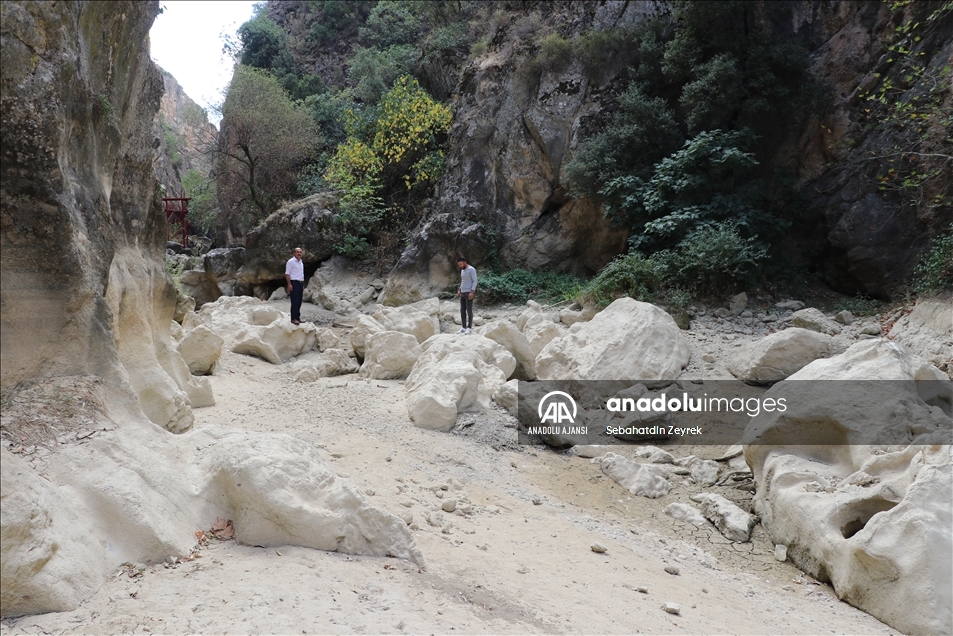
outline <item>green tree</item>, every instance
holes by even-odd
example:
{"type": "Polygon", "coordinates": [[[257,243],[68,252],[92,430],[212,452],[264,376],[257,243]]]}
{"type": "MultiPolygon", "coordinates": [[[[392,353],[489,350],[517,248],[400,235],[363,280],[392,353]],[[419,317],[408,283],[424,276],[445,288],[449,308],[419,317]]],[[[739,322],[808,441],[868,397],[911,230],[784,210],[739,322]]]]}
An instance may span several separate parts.
{"type": "Polygon", "coordinates": [[[397,200],[408,201],[399,194],[421,193],[429,188],[443,172],[444,154],[441,146],[452,119],[450,108],[437,102],[410,75],[397,79],[393,88],[384,94],[376,107],[349,111],[346,125],[347,139],[340,144],[328,164],[323,180],[341,193],[341,212],[338,220],[344,225],[349,238],[345,249],[361,251],[368,246],[364,238],[377,229],[393,230],[407,224],[407,208],[401,209],[397,200]]]}
{"type": "Polygon", "coordinates": [[[614,179],[625,176],[647,178],[651,173],[653,165],[679,147],[684,139],[680,131],[674,115],[662,98],[648,96],[640,85],[634,84],[619,96],[618,110],[613,118],[604,129],[584,143],[568,163],[565,169],[566,180],[575,194],[585,196],[595,196],[603,185],[614,179]]]}
{"type": "Polygon", "coordinates": [[[219,203],[231,227],[237,222],[241,232],[251,228],[276,209],[281,199],[295,195],[298,168],[308,162],[320,142],[319,132],[313,119],[301,104],[294,102],[275,78],[263,70],[240,65],[235,70],[222,110],[222,120],[217,151],[219,159],[216,184],[219,203]]]}
{"type": "Polygon", "coordinates": [[[715,223],[730,222],[746,239],[774,237],[786,224],[771,214],[765,181],[758,176],[758,162],[748,150],[754,138],[749,131],[734,132],[717,130],[701,133],[687,142],[684,147],[658,163],[651,178],[646,180],[630,175],[619,177],[609,182],[601,192],[606,199],[606,215],[617,224],[632,230],[630,246],[647,253],[674,247],[697,228],[715,223]]]}

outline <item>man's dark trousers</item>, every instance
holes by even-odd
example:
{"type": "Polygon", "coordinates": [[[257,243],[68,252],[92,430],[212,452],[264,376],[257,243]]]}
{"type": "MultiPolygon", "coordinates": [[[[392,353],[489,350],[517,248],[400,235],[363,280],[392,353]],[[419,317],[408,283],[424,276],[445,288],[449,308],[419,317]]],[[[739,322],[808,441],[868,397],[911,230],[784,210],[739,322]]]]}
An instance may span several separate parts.
{"type": "Polygon", "coordinates": [[[291,299],[291,320],[300,320],[300,310],[303,300],[303,281],[291,280],[292,289],[290,297],[291,299]]]}

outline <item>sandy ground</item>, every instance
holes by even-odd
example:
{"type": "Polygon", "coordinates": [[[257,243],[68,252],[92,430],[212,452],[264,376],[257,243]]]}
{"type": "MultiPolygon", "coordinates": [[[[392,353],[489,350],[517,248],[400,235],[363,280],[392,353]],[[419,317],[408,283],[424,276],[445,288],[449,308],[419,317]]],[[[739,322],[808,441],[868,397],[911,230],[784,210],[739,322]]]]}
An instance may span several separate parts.
{"type": "MultiPolygon", "coordinates": [[[[200,558],[173,566],[149,565],[136,577],[123,567],[76,611],[3,620],[1,633],[260,633],[283,634],[338,633],[889,634],[897,632],[868,615],[836,599],[830,587],[811,580],[792,565],[775,561],[773,546],[759,524],[749,544],[730,544],[711,526],[699,528],[673,520],[661,512],[671,502],[684,502],[701,487],[678,481],[670,494],[655,501],[631,495],[587,460],[541,447],[517,447],[515,421],[503,412],[461,415],[455,432],[441,433],[414,428],[407,415],[402,381],[364,381],[354,374],[305,384],[294,382],[284,367],[226,352],[212,381],[218,406],[196,410],[196,426],[220,425],[291,434],[322,447],[339,474],[350,479],[378,505],[401,516],[413,515],[413,533],[426,561],[425,570],[396,559],[351,556],[296,547],[263,548],[216,541],[200,549],[200,558]],[[450,497],[458,502],[455,513],[444,512],[440,507],[450,497]],[[678,603],[680,615],[665,613],[664,603],[678,603]],[[608,548],[604,554],[590,549],[597,542],[608,548]],[[674,564],[677,576],[664,571],[674,564]]],[[[723,377],[721,363],[696,365],[704,350],[721,361],[737,342],[701,328],[689,333],[695,352],[687,374],[723,377]]],[[[721,493],[745,507],[752,493],[725,485],[703,489],[721,493]]],[[[678,448],[677,453],[716,458],[724,447],[678,448]]]]}

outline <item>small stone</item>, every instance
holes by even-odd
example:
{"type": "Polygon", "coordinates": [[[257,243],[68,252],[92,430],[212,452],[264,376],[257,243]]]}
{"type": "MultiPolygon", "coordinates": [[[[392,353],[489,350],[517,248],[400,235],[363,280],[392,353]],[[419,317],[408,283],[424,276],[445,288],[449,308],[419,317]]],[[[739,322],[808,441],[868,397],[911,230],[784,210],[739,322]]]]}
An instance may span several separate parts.
{"type": "Polygon", "coordinates": [[[705,354],[701,357],[704,362],[711,363],[715,362],[715,357],[710,354],[705,354]]]}
{"type": "Polygon", "coordinates": [[[669,565],[671,566],[665,566],[664,571],[672,575],[679,575],[680,569],[676,566],[669,565]]]}
{"type": "Polygon", "coordinates": [[[663,607],[664,611],[671,614],[680,615],[680,606],[675,603],[667,602],[663,607]]]}
{"type": "Polygon", "coordinates": [[[535,505],[540,505],[543,503],[541,498],[537,497],[535,497],[532,499],[532,503],[535,505]]]}
{"type": "Polygon", "coordinates": [[[882,330],[879,324],[873,324],[865,326],[861,330],[861,334],[875,336],[879,336],[882,334],[882,330]]]}
{"type": "Polygon", "coordinates": [[[601,544],[597,542],[591,545],[591,550],[596,553],[605,553],[607,550],[607,548],[601,544]]]}
{"type": "Polygon", "coordinates": [[[441,506],[442,510],[446,512],[453,512],[456,508],[456,500],[452,499],[447,499],[443,501],[441,506]]]}
{"type": "Polygon", "coordinates": [[[526,574],[530,572],[529,568],[525,566],[521,566],[517,571],[517,573],[522,574],[526,574]]]}
{"type": "Polygon", "coordinates": [[[393,459],[393,458],[389,456],[385,458],[386,463],[387,462],[391,462],[393,459]]]}
{"type": "Polygon", "coordinates": [[[851,312],[847,310],[843,310],[836,314],[834,318],[835,321],[842,324],[848,325],[853,322],[854,318],[851,312]]]}
{"type": "Polygon", "coordinates": [[[404,500],[400,502],[400,505],[404,506],[409,508],[413,506],[413,502],[409,500],[404,500]]]}
{"type": "Polygon", "coordinates": [[[441,498],[442,499],[445,495],[445,493],[443,491],[439,490],[434,492],[437,498],[441,498]]]}
{"type": "Polygon", "coordinates": [[[411,510],[401,511],[400,515],[401,519],[409,526],[413,523],[414,516],[411,510]]]}
{"type": "Polygon", "coordinates": [[[639,586],[638,588],[637,586],[637,591],[641,593],[646,594],[648,593],[648,588],[645,586],[639,586]]]}
{"type": "Polygon", "coordinates": [[[488,513],[495,514],[499,512],[499,508],[494,505],[490,505],[485,508],[488,513]]]}
{"type": "Polygon", "coordinates": [[[375,496],[376,492],[372,489],[367,489],[364,493],[368,496],[375,496]]]}
{"type": "Polygon", "coordinates": [[[779,544],[775,546],[775,550],[774,555],[776,560],[780,562],[785,562],[787,555],[787,549],[785,545],[779,544]]]}

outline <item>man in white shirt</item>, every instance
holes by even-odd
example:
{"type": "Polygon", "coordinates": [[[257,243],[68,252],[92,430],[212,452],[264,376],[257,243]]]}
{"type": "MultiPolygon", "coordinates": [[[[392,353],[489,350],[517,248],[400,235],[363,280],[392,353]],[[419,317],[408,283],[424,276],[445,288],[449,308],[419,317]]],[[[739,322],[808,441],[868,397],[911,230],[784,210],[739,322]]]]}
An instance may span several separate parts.
{"type": "Polygon", "coordinates": [[[468,264],[467,259],[463,256],[458,256],[457,263],[461,271],[461,284],[457,294],[461,302],[460,310],[462,328],[456,333],[465,334],[470,334],[472,329],[473,317],[473,301],[477,284],[477,276],[475,268],[468,264]]]}
{"type": "Polygon", "coordinates": [[[293,251],[293,257],[287,261],[285,274],[286,286],[291,299],[291,322],[296,325],[300,324],[300,310],[303,298],[304,270],[303,263],[301,259],[303,252],[302,248],[296,247],[293,251]]]}

